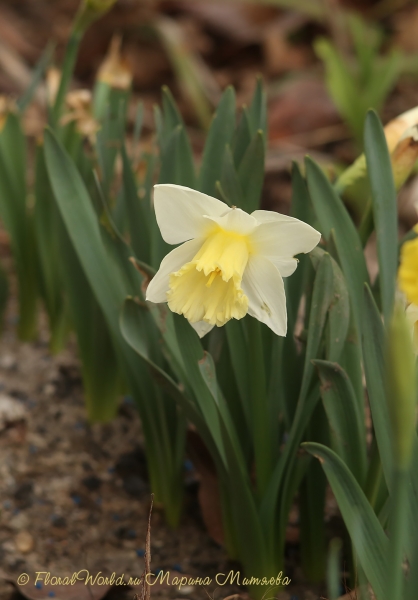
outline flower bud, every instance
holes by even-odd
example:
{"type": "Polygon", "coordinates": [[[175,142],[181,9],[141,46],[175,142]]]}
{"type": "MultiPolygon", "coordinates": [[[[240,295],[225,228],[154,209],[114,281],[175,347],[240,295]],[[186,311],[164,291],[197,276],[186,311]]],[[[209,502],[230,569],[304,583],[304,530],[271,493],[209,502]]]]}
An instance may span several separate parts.
{"type": "Polygon", "coordinates": [[[405,315],[405,311],[401,303],[397,303],[388,328],[386,355],[387,387],[387,398],[392,426],[393,446],[396,466],[400,469],[407,469],[410,461],[414,439],[416,435],[416,392],[415,359],[412,342],[410,328],[405,315]]]}
{"type": "Polygon", "coordinates": [[[90,139],[94,143],[96,133],[100,127],[98,122],[95,119],[92,113],[92,96],[90,90],[75,90],[68,93],[66,99],[66,111],[61,120],[61,125],[65,125],[69,123],[74,122],[78,131],[81,135],[90,139]]]}
{"type": "Polygon", "coordinates": [[[413,344],[414,351],[415,355],[418,355],[418,304],[409,304],[406,310],[406,316],[410,327],[411,337],[413,344]]]}
{"type": "Polygon", "coordinates": [[[109,106],[116,107],[119,111],[122,101],[126,108],[132,81],[132,74],[128,64],[123,58],[120,51],[121,41],[120,36],[114,36],[111,43],[109,51],[99,69],[94,90],[94,113],[97,119],[103,119],[109,106]]]}
{"type": "Polygon", "coordinates": [[[15,106],[14,101],[4,95],[0,95],[0,133],[1,133],[7,120],[9,113],[15,111],[15,106]]]}
{"type": "MultiPolygon", "coordinates": [[[[418,158],[418,106],[391,120],[385,127],[384,130],[392,165],[396,189],[399,190],[411,173],[418,158]]],[[[343,172],[336,183],[336,190],[343,198],[353,215],[356,221],[360,222],[370,193],[365,155],[361,154],[354,163],[343,172]]]]}
{"type": "Polygon", "coordinates": [[[110,10],[113,5],[115,4],[116,0],[83,0],[81,4],[75,21],[74,28],[77,31],[81,33],[85,31],[89,26],[92,23],[110,10]]]}
{"type": "Polygon", "coordinates": [[[99,69],[97,77],[97,81],[104,83],[114,89],[129,90],[132,82],[132,73],[127,62],[123,58],[121,55],[121,40],[120,36],[114,36],[112,39],[109,51],[99,69]]]}
{"type": "Polygon", "coordinates": [[[391,160],[394,178],[396,189],[399,189],[405,182],[411,173],[418,158],[418,125],[414,125],[406,130],[401,137],[391,153],[391,160]]]}

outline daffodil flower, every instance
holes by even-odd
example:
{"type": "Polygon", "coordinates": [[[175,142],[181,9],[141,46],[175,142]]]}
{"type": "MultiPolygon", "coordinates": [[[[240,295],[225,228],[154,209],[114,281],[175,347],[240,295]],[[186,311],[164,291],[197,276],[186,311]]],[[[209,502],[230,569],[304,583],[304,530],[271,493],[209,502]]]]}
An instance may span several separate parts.
{"type": "Polygon", "coordinates": [[[224,326],[231,318],[242,319],[247,313],[264,323],[278,335],[285,336],[287,329],[286,302],[283,278],[292,274],[298,265],[294,255],[311,251],[320,241],[320,233],[307,224],[297,219],[270,211],[258,210],[249,214],[238,208],[230,207],[221,201],[186,187],[168,184],[155,185],[154,202],[157,222],[164,240],[170,244],[182,244],[167,255],[163,260],[158,271],[147,288],[146,300],[156,303],[166,302],[173,312],[184,315],[201,338],[215,326],[224,326]]]}
{"type": "MultiPolygon", "coordinates": [[[[409,303],[418,304],[418,236],[414,239],[406,242],[401,246],[400,265],[398,272],[398,276],[399,286],[401,290],[405,295],[409,303]]],[[[416,225],[413,230],[418,234],[418,225],[416,225]]]]}
{"type": "Polygon", "coordinates": [[[414,304],[409,304],[406,310],[406,316],[408,321],[411,328],[411,335],[415,354],[418,355],[418,305],[414,304]]]}

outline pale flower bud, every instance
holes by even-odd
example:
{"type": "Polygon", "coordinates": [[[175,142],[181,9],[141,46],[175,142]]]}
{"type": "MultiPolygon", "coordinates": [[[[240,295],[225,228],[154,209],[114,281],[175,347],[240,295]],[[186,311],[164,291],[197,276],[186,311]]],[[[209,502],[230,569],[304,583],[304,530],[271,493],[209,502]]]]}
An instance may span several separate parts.
{"type": "Polygon", "coordinates": [[[81,32],[85,31],[90,24],[102,16],[111,9],[111,7],[115,4],[116,0],[84,0],[81,4],[75,21],[74,28],[77,31],[81,32]]]}
{"type": "Polygon", "coordinates": [[[411,336],[410,326],[405,315],[405,311],[401,303],[397,303],[391,320],[388,329],[386,359],[387,381],[387,398],[392,426],[393,444],[396,466],[401,469],[407,469],[411,457],[413,442],[416,435],[416,391],[415,358],[411,336]]]}
{"type": "Polygon", "coordinates": [[[7,120],[8,115],[15,110],[15,105],[13,100],[4,95],[0,95],[0,134],[7,120]]]}
{"type": "Polygon", "coordinates": [[[111,43],[109,51],[107,55],[102,63],[98,72],[97,79],[99,82],[104,83],[115,89],[126,90],[130,89],[132,81],[132,73],[126,61],[122,58],[120,50],[121,46],[121,40],[120,36],[114,36],[111,43]]]}

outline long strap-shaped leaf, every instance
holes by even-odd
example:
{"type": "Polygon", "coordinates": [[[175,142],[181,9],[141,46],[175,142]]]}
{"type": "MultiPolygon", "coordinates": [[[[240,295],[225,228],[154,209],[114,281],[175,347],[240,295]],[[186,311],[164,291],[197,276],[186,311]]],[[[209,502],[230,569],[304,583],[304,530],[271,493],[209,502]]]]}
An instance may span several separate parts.
{"type": "Polygon", "coordinates": [[[216,183],[221,177],[222,167],[226,148],[231,142],[235,124],[235,91],[230,85],[225,91],[221,99],[211,124],[205,145],[199,177],[199,190],[209,195],[214,196],[216,183]]]}
{"type": "Polygon", "coordinates": [[[338,196],[325,175],[318,165],[308,157],[306,161],[306,168],[308,187],[314,207],[320,223],[322,233],[328,239],[333,228],[335,232],[335,242],[341,264],[352,299],[352,307],[358,330],[360,331],[363,301],[363,282],[369,282],[369,277],[365,261],[361,242],[354,225],[342,201],[338,196]]]}
{"type": "Polygon", "coordinates": [[[365,152],[367,163],[368,175],[372,194],[374,223],[376,232],[379,267],[379,279],[383,312],[386,323],[390,320],[395,294],[398,253],[397,244],[398,240],[396,192],[390,157],[383,128],[378,115],[373,111],[368,112],[365,125],[365,152]]]}
{"type": "Polygon", "coordinates": [[[301,444],[309,453],[318,458],[326,474],[340,509],[362,567],[376,595],[378,600],[396,600],[387,597],[387,572],[386,568],[389,542],[376,516],[367,499],[356,480],[343,461],[330,449],[320,444],[312,443],[301,444]]]}
{"type": "Polygon", "coordinates": [[[361,486],[363,486],[366,473],[366,437],[364,413],[360,412],[358,403],[355,397],[353,386],[345,371],[336,363],[315,359],[314,363],[318,370],[321,382],[321,395],[330,426],[338,453],[350,469],[361,486]]]}
{"type": "Polygon", "coordinates": [[[318,389],[311,390],[312,376],[314,368],[310,360],[317,358],[325,325],[328,309],[332,300],[333,290],[333,283],[331,257],[325,253],[320,260],[315,280],[309,323],[309,328],[302,385],[295,416],[284,451],[280,458],[274,471],[267,491],[263,499],[261,507],[261,517],[272,552],[273,548],[282,546],[277,528],[272,526],[275,520],[277,509],[279,493],[288,463],[296,451],[313,410],[319,397],[318,389]]]}

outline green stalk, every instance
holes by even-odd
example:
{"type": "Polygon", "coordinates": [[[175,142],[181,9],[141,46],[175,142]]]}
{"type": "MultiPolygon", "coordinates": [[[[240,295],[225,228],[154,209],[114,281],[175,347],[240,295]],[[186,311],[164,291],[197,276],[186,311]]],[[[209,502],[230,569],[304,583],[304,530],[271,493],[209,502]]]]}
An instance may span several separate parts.
{"type": "Polygon", "coordinates": [[[253,421],[253,438],[255,459],[257,490],[261,498],[265,492],[271,475],[272,461],[271,441],[270,428],[270,418],[267,401],[265,368],[260,324],[255,318],[248,318],[247,323],[249,337],[248,341],[250,370],[249,376],[250,382],[250,398],[251,410],[253,421]]]}
{"type": "Polygon", "coordinates": [[[74,27],[71,34],[67,47],[64,60],[59,88],[57,94],[51,115],[51,123],[54,128],[57,126],[61,113],[63,104],[74,70],[80,44],[84,32],[78,28],[74,27]]]}
{"type": "Polygon", "coordinates": [[[342,545],[342,541],[338,538],[333,538],[330,543],[327,565],[327,583],[328,593],[330,597],[330,600],[337,600],[340,596],[341,585],[340,578],[340,569],[342,545]]]}
{"type": "Polygon", "coordinates": [[[395,468],[393,480],[392,493],[392,504],[390,530],[390,547],[388,567],[389,576],[388,581],[389,592],[387,597],[391,600],[402,600],[404,597],[403,589],[404,585],[404,581],[402,565],[404,554],[404,547],[408,525],[408,469],[399,466],[395,468]]]}

